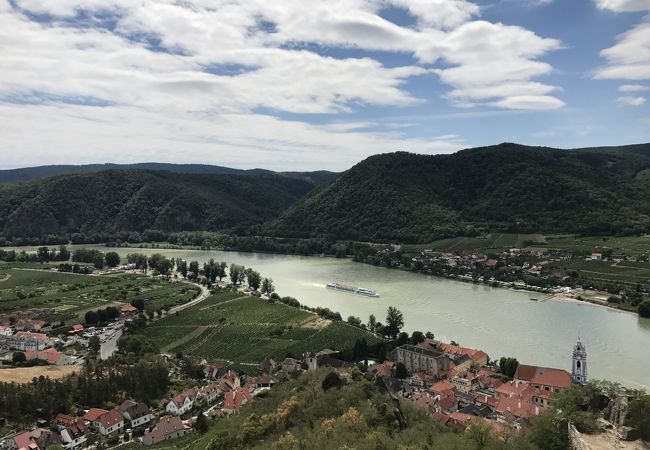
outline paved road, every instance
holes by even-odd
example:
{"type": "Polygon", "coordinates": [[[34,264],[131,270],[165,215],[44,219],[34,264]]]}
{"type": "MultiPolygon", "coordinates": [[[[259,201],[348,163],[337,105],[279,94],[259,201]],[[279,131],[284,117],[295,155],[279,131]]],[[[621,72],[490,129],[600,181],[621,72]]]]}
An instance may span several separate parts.
{"type": "MultiPolygon", "coordinates": [[[[198,285],[190,282],[186,282],[187,283],[193,285],[191,286],[196,286],[200,287],[201,291],[200,295],[198,297],[191,301],[182,305],[177,306],[172,308],[168,311],[168,315],[181,311],[198,303],[206,299],[210,294],[210,290],[206,286],[202,285],[198,285]]],[[[180,282],[184,282],[186,281],[182,281],[180,282]]]]}
{"type": "Polygon", "coordinates": [[[100,349],[100,359],[105,360],[110,358],[113,354],[113,353],[117,351],[117,343],[119,339],[122,334],[122,330],[118,328],[111,337],[102,343],[100,349]]]}

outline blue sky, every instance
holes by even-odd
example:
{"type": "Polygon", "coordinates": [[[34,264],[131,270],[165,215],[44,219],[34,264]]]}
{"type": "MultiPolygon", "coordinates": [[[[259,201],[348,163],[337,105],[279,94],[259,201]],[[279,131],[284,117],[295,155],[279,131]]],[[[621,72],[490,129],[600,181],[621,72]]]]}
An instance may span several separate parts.
{"type": "Polygon", "coordinates": [[[650,142],[650,127],[650,0],[331,0],[327,2],[302,0],[156,0],[0,0],[0,166],[7,168],[46,164],[150,161],[217,164],[243,168],[262,167],[279,170],[345,169],[371,154],[400,150],[434,154],[507,141],[564,148],[650,142]]]}

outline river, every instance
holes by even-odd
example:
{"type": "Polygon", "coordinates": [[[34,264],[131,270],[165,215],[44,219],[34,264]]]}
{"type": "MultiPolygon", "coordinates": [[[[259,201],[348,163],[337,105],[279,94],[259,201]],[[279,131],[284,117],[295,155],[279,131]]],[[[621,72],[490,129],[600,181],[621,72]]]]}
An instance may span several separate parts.
{"type": "Polygon", "coordinates": [[[579,336],[587,349],[589,378],[611,379],[630,387],[650,388],[650,319],[642,319],[635,314],[581,302],[560,300],[530,301],[531,296],[543,298],[541,294],[497,288],[371,266],[346,259],[213,251],[127,248],[108,249],[103,246],[81,246],[116,251],[123,257],[132,252],[151,254],[158,252],[170,257],[204,262],[211,258],[252,267],[264,276],[272,277],[278,294],[293,296],[306,305],[328,307],[346,318],[350,315],[358,316],[365,322],[371,313],[384,323],[387,306],[392,305],[404,313],[405,331],[430,331],[444,341],[454,340],[463,345],[484,350],[493,359],[503,356],[513,356],[523,363],[570,370],[572,346],[579,336]],[[325,289],[325,284],[332,281],[374,289],[381,295],[378,299],[325,289]]]}

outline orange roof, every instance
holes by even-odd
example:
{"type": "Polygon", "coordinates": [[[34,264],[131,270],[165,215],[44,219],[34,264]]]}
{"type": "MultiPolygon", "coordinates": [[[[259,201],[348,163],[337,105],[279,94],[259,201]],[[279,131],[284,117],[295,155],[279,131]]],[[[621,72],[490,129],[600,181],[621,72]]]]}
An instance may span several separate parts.
{"type": "Polygon", "coordinates": [[[16,336],[23,337],[32,338],[40,340],[49,340],[48,336],[47,335],[43,333],[39,333],[27,332],[22,331],[16,333],[16,336]]]}
{"type": "Polygon", "coordinates": [[[514,378],[519,380],[531,382],[529,383],[559,388],[566,388],[570,387],[572,383],[571,376],[568,372],[562,369],[549,368],[525,365],[520,364],[517,368],[514,378]]]}
{"type": "Polygon", "coordinates": [[[97,420],[105,427],[103,428],[108,428],[122,421],[123,421],[123,416],[119,411],[114,409],[99,416],[97,420]]]}
{"type": "Polygon", "coordinates": [[[64,354],[58,351],[53,348],[50,348],[45,350],[39,351],[30,350],[25,352],[26,360],[38,359],[46,361],[50,364],[55,364],[64,354]]]}
{"type": "Polygon", "coordinates": [[[437,383],[436,383],[429,388],[429,390],[435,393],[440,394],[445,392],[450,391],[455,389],[455,386],[448,380],[444,380],[437,383]]]}
{"type": "Polygon", "coordinates": [[[455,412],[448,415],[453,420],[462,425],[469,425],[469,421],[470,422],[477,417],[466,413],[455,412]]]}
{"type": "Polygon", "coordinates": [[[247,402],[252,401],[252,395],[248,390],[240,388],[235,388],[226,394],[224,402],[224,409],[239,410],[243,404],[247,402]]]}
{"type": "Polygon", "coordinates": [[[481,350],[473,349],[455,345],[444,343],[438,340],[427,339],[418,346],[427,346],[424,348],[428,348],[434,345],[440,348],[443,352],[452,354],[461,355],[467,355],[471,359],[475,361],[482,359],[487,358],[487,354],[481,350]]]}
{"type": "Polygon", "coordinates": [[[83,417],[83,419],[87,421],[92,422],[96,421],[100,416],[108,412],[106,410],[98,408],[91,408],[91,409],[87,411],[83,417]]]}

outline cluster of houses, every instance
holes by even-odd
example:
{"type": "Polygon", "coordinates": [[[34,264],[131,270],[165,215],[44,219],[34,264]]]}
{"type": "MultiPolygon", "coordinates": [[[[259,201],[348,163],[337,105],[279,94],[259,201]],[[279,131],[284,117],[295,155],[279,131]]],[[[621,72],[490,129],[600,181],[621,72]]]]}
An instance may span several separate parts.
{"type": "MultiPolygon", "coordinates": [[[[571,374],[565,370],[519,364],[512,380],[507,380],[493,365],[489,365],[488,355],[484,351],[444,343],[433,339],[427,339],[417,345],[404,345],[395,349],[392,354],[392,360],[370,366],[368,371],[385,380],[387,385],[406,400],[430,414],[434,419],[447,426],[464,430],[475,420],[483,421],[499,433],[512,429],[521,429],[530,425],[530,419],[549,407],[549,399],[555,393],[568,388],[575,382],[586,382],[586,362],[582,359],[573,367],[579,374],[571,374]],[[396,379],[396,365],[402,363],[410,375],[401,381],[396,379]],[[584,373],[580,365],[584,363],[584,373]]],[[[574,358],[583,358],[587,355],[578,347],[580,356],[574,358]]]]}

